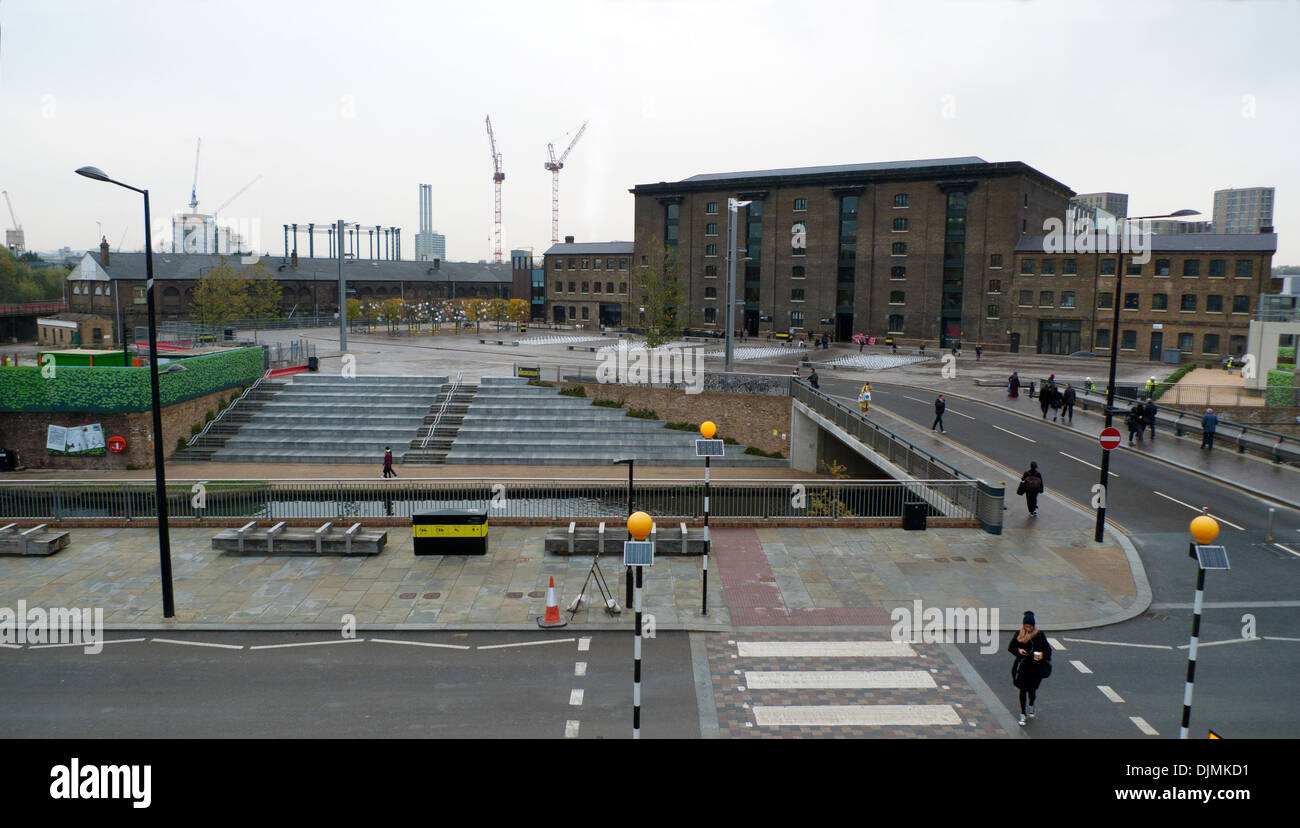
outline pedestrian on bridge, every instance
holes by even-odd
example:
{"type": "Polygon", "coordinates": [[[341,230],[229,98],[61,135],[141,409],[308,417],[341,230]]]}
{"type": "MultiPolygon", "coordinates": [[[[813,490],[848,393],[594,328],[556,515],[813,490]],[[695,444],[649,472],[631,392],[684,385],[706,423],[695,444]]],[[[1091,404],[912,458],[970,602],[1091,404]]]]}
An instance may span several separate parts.
{"type": "Polygon", "coordinates": [[[1044,490],[1044,484],[1036,462],[1031,462],[1029,469],[1022,475],[1021,482],[1016,494],[1025,495],[1028,512],[1030,516],[1037,516],[1037,498],[1044,490]]]}
{"type": "Polygon", "coordinates": [[[944,412],[946,408],[946,404],[944,394],[939,394],[934,404],[935,410],[935,419],[932,425],[932,431],[936,430],[936,426],[940,433],[945,433],[942,420],[944,412]]]}
{"type": "Polygon", "coordinates": [[[1049,409],[1052,409],[1055,398],[1055,389],[1053,385],[1048,382],[1044,382],[1039,391],[1039,401],[1043,419],[1046,420],[1049,409]]]}
{"type": "Polygon", "coordinates": [[[1063,423],[1068,420],[1071,425],[1073,410],[1077,395],[1071,384],[1067,383],[1061,397],[1061,419],[1063,423]]]}
{"type": "Polygon", "coordinates": [[[1202,419],[1202,425],[1203,439],[1201,448],[1212,450],[1213,446],[1214,438],[1217,428],[1218,419],[1211,408],[1207,408],[1205,414],[1202,419]]]}
{"type": "Polygon", "coordinates": [[[1036,695],[1041,682],[1051,674],[1051,647],[1044,633],[1036,627],[1036,619],[1033,611],[1026,611],[1023,617],[1021,629],[1013,634],[1007,649],[1015,658],[1012,668],[1013,685],[1019,690],[1020,715],[1018,725],[1027,726],[1027,719],[1036,718],[1036,695]]]}
{"type": "Polygon", "coordinates": [[[1151,396],[1147,396],[1143,409],[1144,425],[1150,428],[1152,442],[1156,437],[1156,422],[1158,410],[1157,406],[1151,396]]]}
{"type": "Polygon", "coordinates": [[[867,413],[871,399],[871,385],[869,381],[864,383],[859,396],[860,409],[863,414],[867,413]]]}
{"type": "Polygon", "coordinates": [[[1129,435],[1129,445],[1133,445],[1135,433],[1138,440],[1142,441],[1142,435],[1145,429],[1144,410],[1140,402],[1134,402],[1126,418],[1126,424],[1129,435]]]}
{"type": "Polygon", "coordinates": [[[819,389],[819,377],[814,367],[810,372],[809,381],[810,385],[815,389],[819,389]]]}

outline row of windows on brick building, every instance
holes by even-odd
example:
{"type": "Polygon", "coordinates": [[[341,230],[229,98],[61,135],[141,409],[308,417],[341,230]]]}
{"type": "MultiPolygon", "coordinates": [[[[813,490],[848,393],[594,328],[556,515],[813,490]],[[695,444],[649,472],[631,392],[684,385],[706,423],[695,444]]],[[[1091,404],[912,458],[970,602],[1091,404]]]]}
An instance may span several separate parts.
{"type": "MultiPolygon", "coordinates": [[[[1021,259],[1020,275],[1057,275],[1057,260],[1046,258],[1040,260],[1031,258],[1021,259]]],[[[1227,278],[1227,259],[1210,259],[1207,271],[1209,278],[1227,278]]],[[[1254,274],[1253,260],[1237,259],[1234,263],[1234,278],[1252,278],[1254,274]]],[[[1202,259],[1184,259],[1181,276],[1188,278],[1198,278],[1202,271],[1202,259]]],[[[1172,276],[1172,259],[1155,259],[1152,266],[1151,275],[1165,277],[1172,276]]],[[[1064,258],[1061,263],[1061,275],[1078,275],[1078,258],[1064,258]]],[[[1143,263],[1127,260],[1125,276],[1142,276],[1145,267],[1143,263]]],[[[1113,258],[1101,259],[1101,275],[1114,275],[1117,261],[1113,258]]],[[[998,263],[990,267],[997,267],[1002,264],[998,256],[998,263]]]]}
{"type": "MultiPolygon", "coordinates": [[[[627,270],[629,260],[625,257],[596,258],[592,259],[585,257],[581,259],[581,264],[579,268],[578,257],[568,257],[566,266],[570,270],[586,269],[597,270],[615,270],[617,265],[617,270],[627,270]]],[[[565,270],[565,258],[555,258],[553,270],[565,270]]]]}
{"type": "MultiPolygon", "coordinates": [[[[1217,355],[1221,353],[1222,338],[1220,334],[1208,333],[1202,335],[1202,345],[1200,353],[1206,355],[1217,355]]],[[[1195,335],[1189,332],[1176,333],[1178,351],[1187,354],[1195,354],[1195,335]]],[[[1121,337],[1120,350],[1137,350],[1137,341],[1138,331],[1134,329],[1121,329],[1121,337]]],[[[1099,350],[1109,350],[1111,346],[1111,332],[1109,328],[1097,328],[1095,336],[1095,348],[1099,350]]],[[[1229,340],[1229,354],[1239,354],[1244,352],[1247,341],[1246,335],[1230,335],[1229,340]]]]}
{"type": "MultiPolygon", "coordinates": [[[[571,280],[568,284],[568,293],[593,293],[598,294],[605,293],[613,295],[615,291],[613,282],[606,282],[602,291],[602,282],[581,282],[581,290],[576,289],[579,283],[571,280]]],[[[564,293],[564,282],[557,280],[554,284],[554,293],[564,293]]],[[[619,282],[618,294],[627,294],[627,282],[619,282]]]]}

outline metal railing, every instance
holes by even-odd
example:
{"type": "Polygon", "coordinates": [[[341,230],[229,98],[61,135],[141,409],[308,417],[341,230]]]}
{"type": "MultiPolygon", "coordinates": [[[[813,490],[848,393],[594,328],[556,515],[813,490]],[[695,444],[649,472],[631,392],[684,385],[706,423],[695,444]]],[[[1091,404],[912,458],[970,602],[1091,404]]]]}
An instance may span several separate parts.
{"type": "MultiPolygon", "coordinates": [[[[234,481],[171,480],[167,487],[168,516],[179,519],[355,519],[408,516],[437,509],[488,509],[488,516],[566,521],[577,518],[620,520],[627,518],[627,483],[620,481],[496,479],[377,480],[371,479],[234,481]]],[[[971,480],[801,480],[731,480],[711,483],[710,516],[717,518],[772,519],[787,521],[866,518],[901,519],[906,505],[924,504],[927,515],[964,521],[978,520],[978,482],[971,480]]],[[[156,514],[154,482],[148,481],[42,481],[0,482],[0,518],[8,520],[120,519],[153,518],[156,514]]],[[[703,519],[704,487],[702,479],[637,481],[633,493],[633,506],[659,518],[703,519]]]]}
{"type": "Polygon", "coordinates": [[[444,414],[452,400],[461,382],[463,376],[463,372],[458,372],[446,392],[441,405],[435,416],[435,420],[431,423],[425,436],[421,443],[421,449],[427,448],[429,443],[433,438],[437,428],[444,414]]]}
{"type": "MultiPolygon", "coordinates": [[[[268,379],[268,374],[264,373],[228,406],[220,411],[215,418],[207,423],[200,432],[191,438],[187,443],[187,447],[191,448],[196,446],[211,431],[224,431],[225,424],[221,423],[225,416],[232,411],[251,394],[257,390],[264,381],[268,379]]],[[[234,429],[238,431],[238,425],[234,429]]]]}

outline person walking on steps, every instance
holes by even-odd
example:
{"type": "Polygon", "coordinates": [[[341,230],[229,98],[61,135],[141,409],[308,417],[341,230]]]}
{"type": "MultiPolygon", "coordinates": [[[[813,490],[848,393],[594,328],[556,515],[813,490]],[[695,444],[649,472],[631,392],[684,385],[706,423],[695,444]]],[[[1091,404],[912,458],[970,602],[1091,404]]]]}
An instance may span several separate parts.
{"type": "Polygon", "coordinates": [[[1126,418],[1126,425],[1128,430],[1129,440],[1129,445],[1134,445],[1134,436],[1136,435],[1139,441],[1142,439],[1142,434],[1145,428],[1144,421],[1144,411],[1142,406],[1139,402],[1134,402],[1126,418]]]}
{"type": "Polygon", "coordinates": [[[1044,490],[1044,483],[1036,462],[1031,462],[1029,469],[1022,475],[1021,482],[1016,494],[1025,495],[1028,512],[1030,516],[1037,516],[1037,498],[1044,490]]]}
{"type": "Polygon", "coordinates": [[[1060,414],[1062,423],[1068,421],[1072,426],[1072,420],[1073,408],[1076,401],[1076,392],[1068,382],[1064,390],[1061,395],[1061,409],[1060,414]]]}
{"type": "Polygon", "coordinates": [[[1144,421],[1144,425],[1150,428],[1152,442],[1156,437],[1156,423],[1158,408],[1151,396],[1148,396],[1143,407],[1144,421]]]}
{"type": "Polygon", "coordinates": [[[393,468],[393,455],[390,447],[386,447],[383,464],[383,477],[386,479],[390,477],[397,477],[397,476],[393,468]]]}
{"type": "Polygon", "coordinates": [[[1021,630],[1014,632],[1007,649],[1015,658],[1012,668],[1013,685],[1018,689],[1020,709],[1019,726],[1027,726],[1027,719],[1036,719],[1036,695],[1042,680],[1051,675],[1051,647],[1045,634],[1036,627],[1036,619],[1033,611],[1026,611],[1023,617],[1021,630]]]}
{"type": "Polygon", "coordinates": [[[1202,420],[1203,439],[1201,448],[1212,450],[1213,446],[1214,438],[1217,428],[1218,419],[1211,408],[1207,408],[1202,420]]]}
{"type": "Polygon", "coordinates": [[[940,394],[935,401],[934,405],[935,409],[935,419],[932,425],[932,431],[937,429],[940,433],[944,433],[944,428],[942,420],[946,405],[944,395],[940,394]]]}

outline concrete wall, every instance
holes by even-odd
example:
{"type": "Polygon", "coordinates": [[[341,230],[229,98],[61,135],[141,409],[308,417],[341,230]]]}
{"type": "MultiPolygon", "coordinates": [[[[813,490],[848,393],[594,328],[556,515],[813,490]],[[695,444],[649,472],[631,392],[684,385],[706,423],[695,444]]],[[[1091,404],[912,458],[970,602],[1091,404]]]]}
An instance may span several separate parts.
{"type": "Polygon", "coordinates": [[[648,409],[654,411],[658,419],[666,421],[700,423],[711,420],[718,427],[718,439],[729,437],[744,446],[752,446],[767,451],[779,451],[788,457],[790,449],[786,438],[790,422],[791,398],[784,396],[760,395],[706,391],[698,394],[687,394],[684,390],[594,383],[583,383],[588,398],[619,401],[627,409],[648,409]]]}

